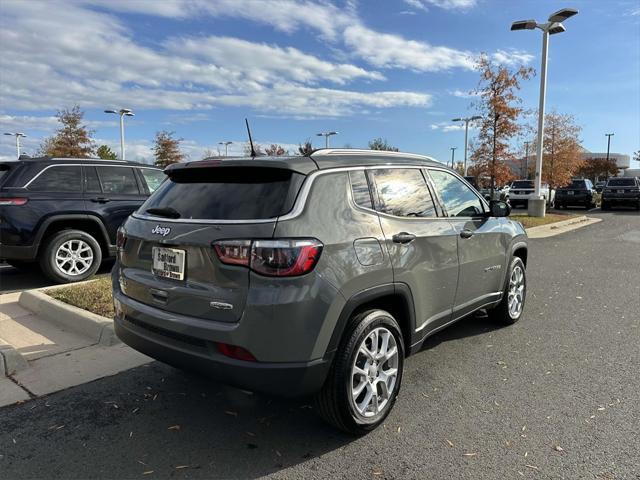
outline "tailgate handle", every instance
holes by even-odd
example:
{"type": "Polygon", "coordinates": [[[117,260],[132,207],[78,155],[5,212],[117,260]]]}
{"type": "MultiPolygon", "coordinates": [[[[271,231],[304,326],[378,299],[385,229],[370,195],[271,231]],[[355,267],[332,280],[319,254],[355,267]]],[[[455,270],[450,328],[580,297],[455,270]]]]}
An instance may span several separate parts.
{"type": "Polygon", "coordinates": [[[166,291],[155,289],[150,289],[150,293],[154,301],[165,304],[167,302],[168,298],[168,294],[166,291]]]}

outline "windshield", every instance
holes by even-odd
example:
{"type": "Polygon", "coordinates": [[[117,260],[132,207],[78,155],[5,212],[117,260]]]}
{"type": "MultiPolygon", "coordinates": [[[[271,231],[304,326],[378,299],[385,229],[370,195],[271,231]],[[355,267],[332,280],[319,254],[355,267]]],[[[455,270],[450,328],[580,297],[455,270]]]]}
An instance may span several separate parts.
{"type": "Polygon", "coordinates": [[[610,179],[607,184],[607,186],[613,187],[622,186],[634,186],[636,185],[635,180],[634,178],[613,178],[615,179],[610,179]]]}
{"type": "Polygon", "coordinates": [[[172,218],[218,220],[241,220],[274,218],[289,212],[292,207],[300,187],[305,176],[288,170],[272,168],[219,167],[217,168],[199,168],[175,170],[158,188],[141,207],[139,211],[145,214],[172,218]]]}
{"type": "Polygon", "coordinates": [[[512,184],[511,188],[516,189],[520,188],[523,189],[530,189],[534,188],[534,186],[533,181],[525,180],[521,181],[514,181],[512,184]]]}

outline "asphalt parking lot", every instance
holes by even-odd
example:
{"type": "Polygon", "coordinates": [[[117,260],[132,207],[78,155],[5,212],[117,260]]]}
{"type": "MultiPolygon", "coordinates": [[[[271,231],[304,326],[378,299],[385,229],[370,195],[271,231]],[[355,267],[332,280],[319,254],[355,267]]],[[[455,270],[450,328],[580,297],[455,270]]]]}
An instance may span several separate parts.
{"type": "MultiPolygon", "coordinates": [[[[359,439],[335,431],[318,420],[308,400],[284,401],[227,388],[157,363],[32,401],[0,409],[0,471],[3,478],[249,478],[271,475],[276,478],[455,478],[476,479],[539,478],[640,479],[640,377],[637,372],[640,359],[640,216],[636,211],[590,212],[605,221],[559,236],[531,241],[528,270],[529,290],[525,315],[517,325],[499,329],[480,315],[468,318],[431,338],[421,352],[408,360],[399,401],[383,427],[359,439]]],[[[3,269],[3,290],[10,283],[3,269]]]]}

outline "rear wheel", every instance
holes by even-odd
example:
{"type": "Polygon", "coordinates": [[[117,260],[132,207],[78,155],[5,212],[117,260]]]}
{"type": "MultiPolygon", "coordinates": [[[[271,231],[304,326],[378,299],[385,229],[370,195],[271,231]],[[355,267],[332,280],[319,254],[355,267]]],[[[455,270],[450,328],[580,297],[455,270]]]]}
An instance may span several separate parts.
{"type": "Polygon", "coordinates": [[[326,382],[316,398],[317,411],[327,422],[344,431],[354,434],[364,434],[374,429],[383,422],[391,410],[397,398],[401,383],[404,358],[404,346],[401,331],[395,319],[388,312],[381,310],[370,310],[354,316],[334,360],[326,382]]]}
{"type": "Polygon", "coordinates": [[[84,280],[95,274],[99,267],[102,259],[101,249],[94,237],[84,231],[76,230],[63,230],[49,238],[40,256],[40,265],[44,273],[52,280],[59,283],[70,283],[84,280]]]}
{"type": "Polygon", "coordinates": [[[490,318],[503,324],[508,325],[512,324],[518,321],[523,314],[526,297],[526,276],[524,262],[518,257],[513,257],[510,263],[506,285],[501,302],[494,308],[488,312],[490,318]]]}

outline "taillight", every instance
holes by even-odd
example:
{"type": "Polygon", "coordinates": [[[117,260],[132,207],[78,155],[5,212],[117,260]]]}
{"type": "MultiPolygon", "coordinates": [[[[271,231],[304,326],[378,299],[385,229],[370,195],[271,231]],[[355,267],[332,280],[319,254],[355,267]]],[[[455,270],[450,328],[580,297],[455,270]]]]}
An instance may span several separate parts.
{"type": "Polygon", "coordinates": [[[227,264],[248,266],[252,270],[262,275],[269,276],[289,277],[303,275],[313,270],[318,261],[324,244],[314,239],[274,239],[272,240],[225,240],[214,243],[214,248],[221,262],[227,264]]]}
{"type": "Polygon", "coordinates": [[[227,357],[239,360],[247,361],[251,361],[255,362],[256,358],[247,350],[241,347],[228,344],[224,343],[216,343],[219,352],[227,357]]]}
{"type": "Polygon", "coordinates": [[[28,200],[27,198],[20,197],[16,198],[0,198],[0,206],[20,206],[25,204],[29,201],[28,200]]]}
{"type": "Polygon", "coordinates": [[[126,242],[126,235],[125,231],[123,227],[119,227],[117,231],[116,241],[116,245],[118,249],[123,249],[126,242]]]}

